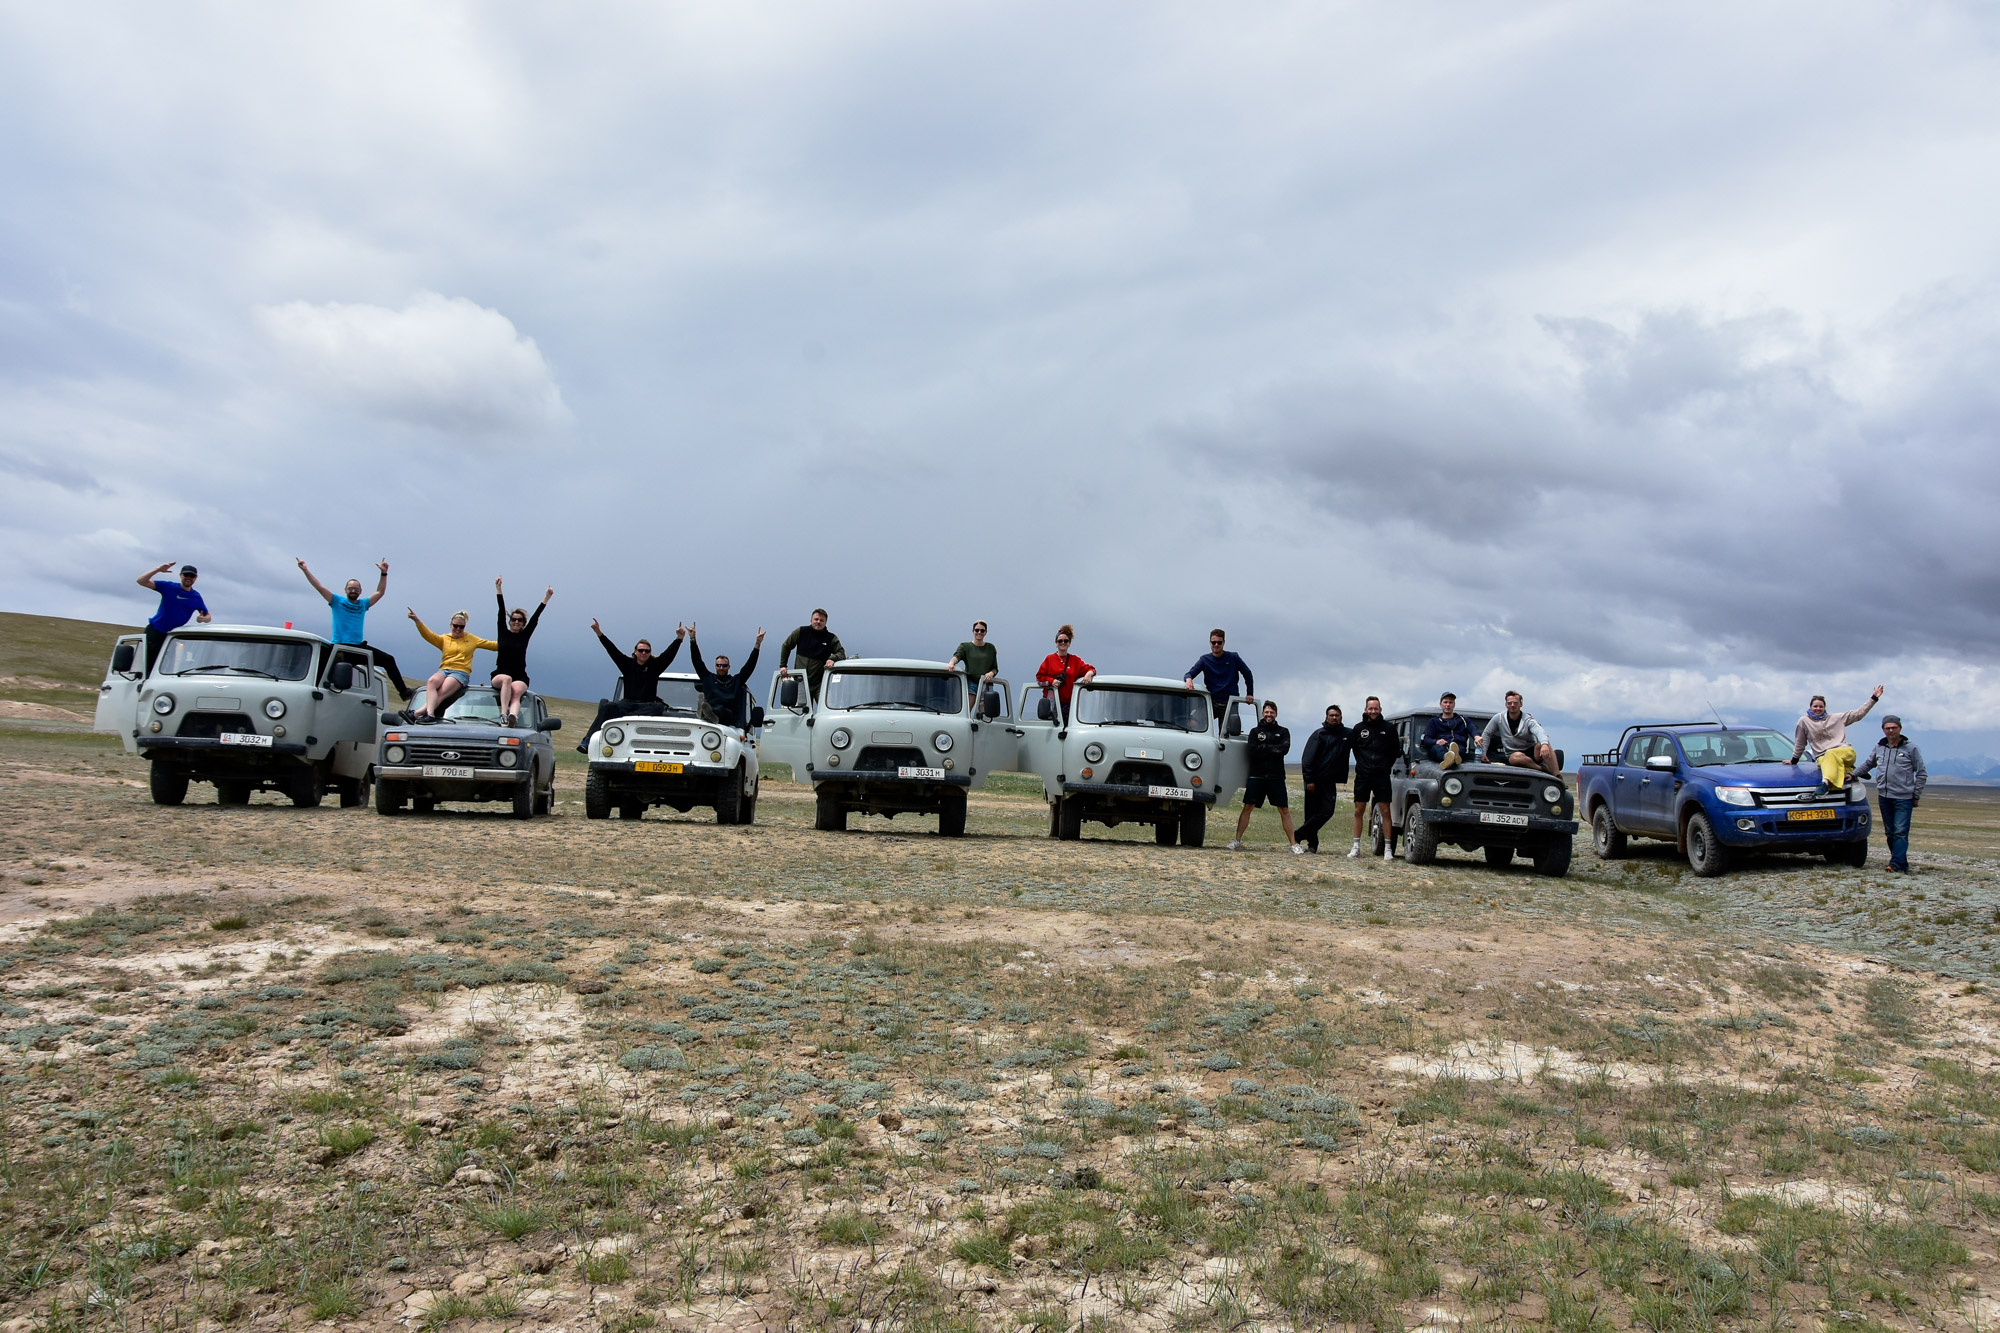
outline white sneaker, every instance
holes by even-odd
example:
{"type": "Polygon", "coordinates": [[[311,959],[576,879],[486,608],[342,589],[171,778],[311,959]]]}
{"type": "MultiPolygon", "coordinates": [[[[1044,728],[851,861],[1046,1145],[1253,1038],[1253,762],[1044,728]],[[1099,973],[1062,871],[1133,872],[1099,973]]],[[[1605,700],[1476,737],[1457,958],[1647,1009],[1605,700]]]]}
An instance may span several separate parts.
{"type": "Polygon", "coordinates": [[[1394,860],[1394,851],[1390,844],[1385,843],[1382,853],[1382,858],[1386,860],[1394,860]]]}
{"type": "Polygon", "coordinates": [[[1301,855],[1305,853],[1306,849],[1303,844],[1294,842],[1291,846],[1292,853],[1296,855],[1301,855]]]}
{"type": "Polygon", "coordinates": [[[1349,859],[1358,858],[1361,854],[1361,845],[1359,839],[1355,839],[1348,854],[1349,859]]]}
{"type": "Polygon", "coordinates": [[[1238,851],[1242,850],[1243,845],[1240,840],[1232,839],[1227,845],[1227,850],[1234,851],[1238,851]]]}

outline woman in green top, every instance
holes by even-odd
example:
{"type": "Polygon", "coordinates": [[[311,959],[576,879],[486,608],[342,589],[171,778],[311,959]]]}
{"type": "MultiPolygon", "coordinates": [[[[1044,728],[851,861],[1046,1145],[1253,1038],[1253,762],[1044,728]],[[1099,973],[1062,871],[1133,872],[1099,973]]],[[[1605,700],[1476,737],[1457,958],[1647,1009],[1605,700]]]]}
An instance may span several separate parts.
{"type": "Polygon", "coordinates": [[[997,650],[986,641],[987,625],[983,620],[974,623],[972,628],[973,638],[958,645],[948,665],[952,670],[964,665],[970,680],[974,682],[975,699],[981,687],[992,682],[997,677],[997,650]]]}

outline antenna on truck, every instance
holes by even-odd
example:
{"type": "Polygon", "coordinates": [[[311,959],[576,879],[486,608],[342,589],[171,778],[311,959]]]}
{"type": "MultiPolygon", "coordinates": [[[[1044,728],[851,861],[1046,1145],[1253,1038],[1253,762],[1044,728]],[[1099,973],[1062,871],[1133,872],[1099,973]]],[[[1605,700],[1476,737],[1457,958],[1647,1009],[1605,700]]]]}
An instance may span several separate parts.
{"type": "Polygon", "coordinates": [[[1719,713],[1714,707],[1712,702],[1705,700],[1709,707],[1711,712],[1715,717],[1719,725],[1722,729],[1727,730],[1727,723],[1721,718],[1719,713]]]}

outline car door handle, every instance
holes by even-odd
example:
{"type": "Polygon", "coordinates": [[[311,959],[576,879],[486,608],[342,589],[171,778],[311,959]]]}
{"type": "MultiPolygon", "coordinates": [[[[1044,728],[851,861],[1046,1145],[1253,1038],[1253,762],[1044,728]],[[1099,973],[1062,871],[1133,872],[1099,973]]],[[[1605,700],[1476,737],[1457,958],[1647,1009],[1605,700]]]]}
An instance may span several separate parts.
{"type": "Polygon", "coordinates": [[[1017,736],[1022,736],[1026,733],[1021,729],[1013,727],[1008,727],[1007,730],[1010,734],[1017,736]]]}

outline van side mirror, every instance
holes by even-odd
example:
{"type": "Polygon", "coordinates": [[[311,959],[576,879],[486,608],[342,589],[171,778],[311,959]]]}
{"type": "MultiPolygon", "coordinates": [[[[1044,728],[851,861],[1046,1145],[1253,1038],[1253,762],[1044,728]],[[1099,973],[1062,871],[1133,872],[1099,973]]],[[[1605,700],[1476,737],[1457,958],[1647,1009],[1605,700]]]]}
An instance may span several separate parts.
{"type": "Polygon", "coordinates": [[[1037,708],[1037,718],[1041,721],[1053,721],[1055,717],[1055,710],[1053,700],[1045,696],[1038,701],[1037,708]]]}
{"type": "Polygon", "coordinates": [[[1677,767],[1677,762],[1674,756],[1670,754],[1658,754],[1650,756],[1646,761],[1645,766],[1648,770],[1667,772],[1674,772],[1677,767]]]}
{"type": "Polygon", "coordinates": [[[354,684],[354,667],[350,661],[342,660],[334,663],[329,672],[328,683],[333,690],[345,692],[352,689],[354,684]]]}
{"type": "Polygon", "coordinates": [[[136,645],[129,643],[120,643],[115,647],[111,665],[113,672],[122,674],[131,672],[136,655],[136,645]]]}
{"type": "Polygon", "coordinates": [[[979,714],[983,719],[990,720],[1000,717],[1002,712],[1001,698],[999,692],[994,690],[987,690],[982,695],[979,714]]]}
{"type": "Polygon", "coordinates": [[[1557,769],[1559,773],[1565,769],[1566,765],[1565,754],[1564,750],[1559,748],[1554,750],[1554,755],[1557,765],[1557,769]]]}
{"type": "Polygon", "coordinates": [[[796,678],[787,678],[781,682],[779,689],[779,702],[781,706],[791,709],[799,707],[800,683],[796,678]]]}
{"type": "Polygon", "coordinates": [[[765,709],[761,706],[754,706],[751,711],[750,725],[752,730],[760,728],[765,725],[766,717],[765,709]]]}
{"type": "Polygon", "coordinates": [[[545,732],[553,732],[561,730],[563,723],[561,718],[545,718],[537,725],[537,730],[545,732]]]}

